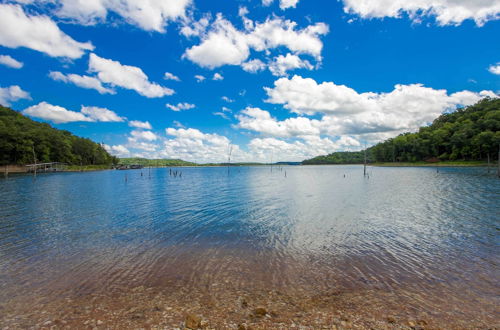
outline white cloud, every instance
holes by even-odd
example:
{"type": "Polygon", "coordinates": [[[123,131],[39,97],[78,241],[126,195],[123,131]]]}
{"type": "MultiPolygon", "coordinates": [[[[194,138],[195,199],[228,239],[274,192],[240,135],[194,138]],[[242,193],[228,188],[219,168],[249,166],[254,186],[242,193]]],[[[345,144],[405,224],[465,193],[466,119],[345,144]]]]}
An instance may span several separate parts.
{"type": "Polygon", "coordinates": [[[101,82],[110,84],[113,86],[118,86],[127,89],[133,90],[140,94],[149,98],[162,97],[167,95],[171,95],[175,92],[173,90],[159,85],[155,83],[150,82],[145,73],[138,67],[126,65],[122,65],[120,62],[108,59],[102,58],[92,53],[89,59],[89,71],[92,72],[97,73],[97,77],[101,82]]]}
{"type": "Polygon", "coordinates": [[[196,75],[194,76],[198,83],[203,82],[206,78],[204,76],[200,75],[196,75]]]}
{"type": "Polygon", "coordinates": [[[169,80],[180,81],[180,78],[169,72],[165,72],[164,77],[165,80],[169,80]]]}
{"type": "Polygon", "coordinates": [[[114,145],[112,146],[104,144],[105,145],[103,145],[107,152],[117,157],[126,157],[130,155],[130,151],[123,145],[114,145]]]}
{"type": "Polygon", "coordinates": [[[269,65],[269,69],[273,75],[278,76],[283,76],[287,75],[287,71],[297,69],[303,68],[311,71],[314,67],[306,60],[302,60],[299,56],[288,53],[286,56],[280,55],[275,58],[269,65]]]}
{"type": "MultiPolygon", "coordinates": [[[[201,34],[201,43],[186,50],[184,57],[203,67],[214,68],[226,65],[241,65],[246,62],[250,54],[250,49],[261,52],[281,47],[285,47],[295,54],[308,54],[321,61],[321,53],[323,46],[320,36],[328,33],[329,29],[327,25],[323,23],[314,24],[298,30],[296,22],[275,17],[262,23],[254,22],[244,17],[245,30],[237,30],[232,23],[219,14],[216,19],[210,26],[210,31],[201,34]]],[[[248,71],[254,69],[259,62],[245,65],[248,71]]]]}
{"type": "Polygon", "coordinates": [[[21,99],[31,99],[30,94],[27,92],[23,90],[18,86],[16,85],[11,85],[13,86],[6,87],[4,88],[0,87],[0,104],[5,106],[9,106],[11,103],[21,99]]]}
{"type": "Polygon", "coordinates": [[[500,75],[500,62],[495,65],[492,65],[488,68],[489,72],[494,73],[492,74],[500,75]]]}
{"type": "Polygon", "coordinates": [[[343,137],[336,139],[323,138],[314,136],[309,136],[299,140],[289,141],[273,138],[258,138],[252,139],[248,145],[249,153],[253,161],[267,162],[288,161],[300,161],[320,155],[328,154],[340,150],[359,150],[360,144],[357,140],[351,137],[343,137]]]}
{"type": "Polygon", "coordinates": [[[42,52],[52,57],[80,58],[86,50],[93,50],[94,46],[90,42],[82,43],[76,41],[60,30],[56,23],[48,17],[43,15],[37,16],[28,16],[19,5],[5,4],[0,4],[0,45],[11,48],[25,47],[42,52]]]}
{"type": "Polygon", "coordinates": [[[320,123],[318,120],[312,120],[305,117],[289,118],[283,121],[278,121],[274,118],[272,118],[269,112],[261,109],[248,107],[240,112],[236,117],[239,121],[237,127],[265,134],[266,135],[277,137],[290,137],[312,135],[319,136],[321,132],[320,123]]]}
{"type": "MultiPolygon", "coordinates": [[[[228,138],[217,134],[206,134],[196,129],[190,128],[184,129],[166,128],[166,134],[173,137],[164,141],[163,147],[160,153],[160,157],[171,158],[175,158],[202,163],[211,162],[223,162],[227,161],[227,152],[230,141],[228,138]]],[[[242,157],[243,154],[237,145],[233,147],[233,157],[242,157]]]]}
{"type": "Polygon", "coordinates": [[[238,16],[242,17],[246,16],[249,12],[248,8],[244,6],[240,6],[238,12],[238,16]]]}
{"type": "Polygon", "coordinates": [[[234,101],[235,100],[231,99],[230,98],[226,96],[222,96],[221,99],[226,102],[229,103],[233,103],[234,101]]]}
{"type": "Polygon", "coordinates": [[[24,64],[22,62],[18,61],[10,56],[8,55],[0,55],[0,64],[16,69],[18,69],[22,68],[24,64]]]}
{"type": "Polygon", "coordinates": [[[129,121],[129,126],[132,127],[138,128],[151,130],[152,128],[151,124],[148,121],[144,122],[139,121],[135,120],[129,121]]]}
{"type": "MultiPolygon", "coordinates": [[[[284,105],[284,107],[297,114],[310,114],[319,113],[324,116],[319,120],[310,120],[304,116],[302,120],[308,120],[311,126],[320,130],[321,134],[326,134],[332,136],[381,133],[390,133],[394,134],[406,131],[413,131],[430,122],[445,111],[454,109],[460,105],[466,106],[475,103],[485,97],[498,97],[491,91],[482,91],[478,93],[469,91],[463,91],[450,94],[445,90],[436,90],[419,84],[405,85],[396,85],[393,91],[386,93],[359,93],[349,87],[328,82],[319,84],[312,79],[295,76],[291,78],[281,78],[274,83],[274,88],[265,88],[269,98],[267,102],[284,105]]],[[[281,130],[291,124],[286,121],[277,123],[269,118],[264,114],[255,115],[249,112],[243,112],[240,116],[243,121],[239,124],[251,129],[264,131],[262,127],[278,126],[281,130]]],[[[288,136],[282,132],[280,136],[288,136]]],[[[304,121],[303,127],[308,127],[304,121]]]]}
{"type": "Polygon", "coordinates": [[[186,37],[192,37],[196,36],[198,37],[202,35],[206,30],[210,22],[210,15],[204,15],[206,16],[197,21],[192,20],[188,20],[182,28],[181,27],[180,33],[186,37]]]}
{"type": "MultiPolygon", "coordinates": [[[[160,146],[158,144],[141,141],[137,141],[139,140],[133,138],[129,138],[127,146],[132,149],[137,149],[148,152],[152,153],[156,151],[157,151],[160,146]]],[[[150,158],[154,158],[152,157],[147,157],[150,158]]]]}
{"type": "Polygon", "coordinates": [[[93,121],[102,122],[123,122],[124,118],[119,116],[114,112],[106,108],[95,107],[93,106],[82,106],[81,111],[81,113],[85,115],[93,121]]]}
{"type": "Polygon", "coordinates": [[[93,120],[82,113],[69,110],[62,107],[49,104],[45,102],[41,102],[22,111],[23,114],[29,116],[46,120],[51,121],[57,124],[61,123],[76,122],[89,122],[93,120]]]}
{"type": "Polygon", "coordinates": [[[180,111],[187,110],[195,108],[195,106],[194,104],[184,103],[178,103],[177,105],[167,104],[166,103],[166,107],[167,107],[173,111],[180,111]]]}
{"type": "Polygon", "coordinates": [[[266,68],[266,64],[260,60],[258,59],[255,59],[248,61],[241,64],[241,66],[243,70],[251,73],[255,73],[263,70],[266,68]]]}
{"type": "Polygon", "coordinates": [[[425,16],[435,16],[439,25],[459,25],[465,20],[470,19],[474,20],[479,27],[491,20],[496,20],[500,18],[500,0],[343,0],[345,12],[356,14],[364,18],[374,18],[393,17],[398,18],[402,16],[402,13],[407,13],[413,21],[418,22],[425,16]]]}
{"type": "Polygon", "coordinates": [[[215,73],[212,78],[212,80],[219,81],[223,80],[224,78],[221,74],[217,73],[215,73]]]}
{"type": "Polygon", "coordinates": [[[222,117],[223,118],[227,120],[229,120],[229,117],[223,112],[213,112],[212,114],[216,116],[222,117]]]}
{"type": "Polygon", "coordinates": [[[60,6],[56,13],[59,17],[68,18],[83,24],[94,24],[105,21],[109,11],[124,18],[127,22],[147,31],[151,31],[164,32],[166,26],[169,21],[175,21],[185,17],[187,7],[191,4],[192,0],[177,0],[173,1],[155,0],[146,0],[142,1],[130,0],[59,0],[55,2],[60,6]]]}
{"type": "Polygon", "coordinates": [[[93,89],[97,90],[101,94],[114,94],[116,93],[113,89],[104,87],[99,79],[94,77],[77,75],[78,74],[68,74],[66,75],[60,72],[56,71],[52,71],[49,73],[49,77],[57,81],[61,81],[67,83],[72,83],[77,86],[88,89],[93,89]]]}
{"type": "Polygon", "coordinates": [[[53,105],[46,102],[41,102],[38,104],[30,107],[22,111],[23,114],[33,117],[54,122],[56,124],[72,122],[123,122],[124,118],[119,116],[114,112],[105,108],[82,106],[80,112],[65,109],[64,107],[53,105]]]}
{"type": "MultiPolygon", "coordinates": [[[[279,3],[280,9],[284,10],[290,8],[295,8],[299,0],[279,0],[279,3]]],[[[275,1],[273,0],[262,0],[263,5],[265,6],[269,6],[275,1]]]]}
{"type": "Polygon", "coordinates": [[[132,139],[135,140],[140,140],[153,141],[158,139],[158,136],[152,132],[151,131],[147,131],[135,130],[131,132],[132,139]]]}

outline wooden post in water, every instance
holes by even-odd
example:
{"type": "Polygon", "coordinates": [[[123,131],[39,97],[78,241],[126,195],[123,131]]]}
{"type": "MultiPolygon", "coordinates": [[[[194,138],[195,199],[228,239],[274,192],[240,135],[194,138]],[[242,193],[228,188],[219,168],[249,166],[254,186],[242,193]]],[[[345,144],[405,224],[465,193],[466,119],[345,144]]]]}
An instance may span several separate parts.
{"type": "Polygon", "coordinates": [[[228,164],[227,168],[228,176],[230,172],[231,156],[233,147],[232,144],[229,144],[228,147],[228,164]]]}

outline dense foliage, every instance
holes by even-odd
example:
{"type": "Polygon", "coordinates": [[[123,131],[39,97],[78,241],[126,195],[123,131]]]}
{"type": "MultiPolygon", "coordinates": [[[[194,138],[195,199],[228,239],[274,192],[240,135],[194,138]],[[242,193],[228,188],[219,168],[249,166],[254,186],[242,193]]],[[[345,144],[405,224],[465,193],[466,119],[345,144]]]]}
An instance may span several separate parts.
{"type": "Polygon", "coordinates": [[[117,158],[110,155],[101,145],[94,142],[89,139],[78,137],[65,130],[56,129],[47,124],[34,121],[11,109],[0,106],[0,165],[13,164],[26,164],[34,162],[34,154],[37,162],[63,162],[68,164],[87,165],[110,165],[117,162],[117,158]]]}
{"type": "MultiPolygon", "coordinates": [[[[367,149],[368,158],[372,162],[400,162],[437,161],[477,160],[496,159],[500,143],[500,99],[491,99],[487,98],[469,107],[441,115],[429,126],[420,128],[417,133],[405,133],[385,141],[367,149]]],[[[352,152],[350,153],[335,153],[325,156],[321,156],[303,162],[303,164],[320,164],[359,163],[364,161],[359,159],[361,152],[352,152]]]]}
{"type": "Polygon", "coordinates": [[[196,166],[197,164],[181,160],[175,159],[155,159],[135,158],[119,158],[119,164],[124,165],[132,165],[153,166],[153,167],[160,166],[196,166]]]}
{"type": "Polygon", "coordinates": [[[336,152],[331,154],[323,156],[319,156],[308,160],[303,161],[302,164],[306,165],[317,164],[358,164],[364,162],[364,152],[336,152]]]}

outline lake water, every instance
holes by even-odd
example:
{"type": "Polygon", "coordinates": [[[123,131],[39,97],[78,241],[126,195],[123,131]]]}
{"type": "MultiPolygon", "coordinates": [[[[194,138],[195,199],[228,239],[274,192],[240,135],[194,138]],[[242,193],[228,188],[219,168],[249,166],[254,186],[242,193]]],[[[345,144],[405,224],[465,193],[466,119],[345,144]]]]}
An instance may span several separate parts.
{"type": "Polygon", "coordinates": [[[35,180],[30,176],[14,176],[0,180],[0,325],[23,327],[41,325],[81,325],[87,318],[98,325],[135,327],[154,323],[168,327],[179,324],[187,311],[200,314],[215,326],[231,327],[243,322],[266,326],[321,325],[334,323],[346,316],[344,322],[372,325],[416,323],[441,326],[499,326],[500,286],[499,280],[500,180],[484,168],[369,168],[369,177],[363,177],[363,166],[291,166],[281,168],[275,167],[201,168],[181,168],[182,177],[171,176],[169,169],[40,174],[35,180]],[[261,319],[248,316],[258,304],[266,307],[268,315],[261,319]]]}

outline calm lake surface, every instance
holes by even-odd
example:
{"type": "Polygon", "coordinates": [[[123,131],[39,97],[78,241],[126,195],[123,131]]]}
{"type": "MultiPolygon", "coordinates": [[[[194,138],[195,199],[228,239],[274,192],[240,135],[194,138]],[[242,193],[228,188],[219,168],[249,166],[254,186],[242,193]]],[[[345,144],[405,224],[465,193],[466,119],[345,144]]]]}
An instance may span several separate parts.
{"type": "MultiPolygon", "coordinates": [[[[12,324],[16,314],[25,315],[20,324],[30,325],[31,312],[59,299],[77,299],[95,294],[106,296],[118,295],[138,287],[171,290],[170,297],[182,297],[178,290],[189,290],[190,296],[185,301],[200,301],[198,294],[217,296],[222,305],[237,295],[274,290],[287,296],[289,303],[297,305],[297,300],[320,296],[323,305],[334,304],[357,314],[382,318],[393,314],[397,320],[424,318],[439,325],[453,324],[498,325],[500,297],[500,180],[484,168],[369,168],[369,178],[364,178],[362,166],[293,166],[281,168],[254,167],[228,168],[181,168],[182,177],[172,177],[166,168],[140,170],[42,174],[34,182],[31,176],[14,176],[0,180],[0,313],[5,312],[4,324],[12,324]]],[[[59,302],[58,309],[64,309],[65,303],[59,302]]]]}

